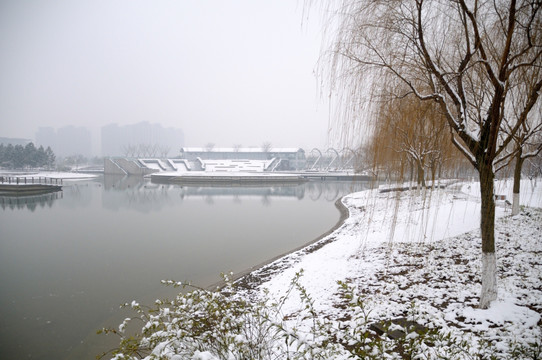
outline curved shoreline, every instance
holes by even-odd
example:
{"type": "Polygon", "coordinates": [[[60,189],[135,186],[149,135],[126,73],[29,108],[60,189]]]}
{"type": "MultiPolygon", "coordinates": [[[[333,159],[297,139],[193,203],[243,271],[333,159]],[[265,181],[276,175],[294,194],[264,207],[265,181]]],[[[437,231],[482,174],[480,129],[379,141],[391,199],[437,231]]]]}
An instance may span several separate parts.
{"type": "MultiPolygon", "coordinates": [[[[311,253],[319,249],[323,246],[335,240],[335,238],[331,238],[324,242],[316,244],[326,238],[340,228],[349,217],[350,213],[348,208],[342,201],[348,194],[335,201],[335,206],[339,211],[340,217],[336,224],[327,231],[316,238],[298,247],[278,255],[263,262],[233,275],[231,280],[239,287],[247,289],[252,289],[264,282],[269,278],[273,276],[277,271],[288,267],[287,261],[287,257],[297,252],[305,250],[304,254],[311,253]],[[281,259],[284,259],[282,266],[279,263],[271,267],[271,265],[281,259]],[[258,274],[254,273],[262,272],[258,274]]],[[[216,290],[222,288],[225,284],[224,279],[207,287],[210,290],[216,290]]]]}

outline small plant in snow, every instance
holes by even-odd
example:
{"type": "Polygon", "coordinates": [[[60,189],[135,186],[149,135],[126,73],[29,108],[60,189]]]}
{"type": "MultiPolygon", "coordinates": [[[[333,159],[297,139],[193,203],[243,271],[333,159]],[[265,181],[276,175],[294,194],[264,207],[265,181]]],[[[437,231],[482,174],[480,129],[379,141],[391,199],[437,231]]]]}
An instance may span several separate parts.
{"type": "Polygon", "coordinates": [[[542,360],[542,339],[539,339],[538,341],[530,343],[526,345],[512,344],[512,350],[511,354],[514,359],[521,359],[538,360],[542,360]]]}
{"type": "Polygon", "coordinates": [[[358,294],[354,287],[344,282],[339,282],[340,296],[348,301],[346,311],[352,317],[347,320],[343,320],[339,326],[342,330],[341,336],[337,339],[344,349],[350,354],[350,358],[359,359],[478,359],[468,341],[457,337],[450,333],[443,332],[436,328],[427,328],[417,324],[417,310],[414,302],[411,306],[408,317],[399,323],[388,321],[375,322],[371,317],[371,311],[368,307],[363,297],[358,294]]]}
{"type": "MultiPolygon", "coordinates": [[[[156,301],[152,308],[144,308],[135,302],[124,304],[136,312],[136,319],[142,320],[144,325],[137,335],[129,337],[124,334],[124,330],[131,319],[125,319],[118,329],[103,329],[98,333],[115,334],[120,336],[120,345],[113,353],[113,359],[198,359],[207,360],[266,359],[325,359],[330,357],[321,338],[289,327],[280,315],[280,308],[285,299],[273,304],[269,299],[254,301],[245,300],[238,295],[229,277],[224,276],[226,286],[219,291],[211,291],[175,281],[163,281],[166,285],[185,288],[192,287],[191,291],[179,294],[173,301],[156,301]]],[[[311,300],[305,292],[301,299],[312,309],[311,300]]],[[[300,274],[292,281],[292,287],[302,291],[298,281],[300,274]]],[[[319,321],[316,315],[311,313],[314,321],[314,331],[319,321]]]]}
{"type": "Polygon", "coordinates": [[[162,281],[166,285],[192,289],[185,293],[180,293],[173,301],[157,300],[152,308],[146,309],[134,302],[124,305],[131,307],[136,313],[136,318],[142,320],[144,324],[140,333],[133,337],[126,337],[122,331],[131,319],[126,319],[120,326],[118,331],[114,329],[104,329],[103,332],[119,334],[121,339],[119,348],[114,351],[114,359],[198,359],[253,359],[264,358],[271,349],[271,343],[275,337],[273,327],[265,308],[259,304],[254,304],[235,297],[229,279],[225,277],[227,285],[222,291],[210,291],[184,283],[172,281],[162,281]]]}
{"type": "MultiPolygon", "coordinates": [[[[135,311],[136,317],[125,319],[117,329],[103,329],[99,332],[121,336],[119,347],[112,352],[113,360],[158,359],[222,360],[261,359],[277,360],[318,359],[420,359],[481,360],[504,359],[490,342],[484,340],[476,346],[472,341],[431,326],[426,313],[425,320],[413,302],[406,318],[381,320],[375,319],[365,298],[351,285],[345,282],[339,282],[339,297],[344,299],[344,316],[337,320],[332,320],[316,311],[312,297],[300,283],[301,270],[292,280],[286,294],[276,301],[271,300],[266,292],[256,300],[249,299],[237,290],[229,278],[224,276],[226,286],[219,291],[212,291],[169,280],[163,283],[174,287],[191,288],[188,292],[179,294],[173,301],[157,300],[151,308],[143,307],[134,301],[123,305],[135,311]],[[299,311],[283,315],[283,305],[295,292],[299,294],[299,311]],[[144,322],[140,332],[133,336],[126,335],[125,330],[128,324],[136,318],[144,322]]],[[[541,360],[542,344],[538,342],[527,346],[509,345],[514,359],[541,360]]]]}

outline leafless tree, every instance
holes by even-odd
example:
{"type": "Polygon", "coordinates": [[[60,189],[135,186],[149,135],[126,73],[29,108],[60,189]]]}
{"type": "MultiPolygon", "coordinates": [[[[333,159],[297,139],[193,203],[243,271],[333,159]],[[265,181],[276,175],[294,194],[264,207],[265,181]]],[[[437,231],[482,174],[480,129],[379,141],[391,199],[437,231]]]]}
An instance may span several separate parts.
{"type": "Polygon", "coordinates": [[[267,158],[269,159],[271,155],[269,154],[272,148],[272,146],[271,142],[266,141],[262,143],[261,148],[262,152],[264,152],[266,157],[267,158]]]}
{"type": "Polygon", "coordinates": [[[338,25],[328,63],[331,88],[343,93],[340,97],[349,109],[355,109],[361,98],[384,93],[403,97],[405,93],[394,93],[394,89],[386,86],[400,81],[407,86],[409,92],[423,101],[437,102],[446,119],[453,143],[478,171],[481,187],[482,285],[479,307],[488,308],[497,295],[494,224],[495,220],[494,181],[496,163],[506,155],[506,150],[539,101],[542,79],[539,69],[542,65],[541,2],[530,0],[345,0],[338,2],[338,8],[329,12],[335,16],[329,23],[338,25]],[[517,85],[526,78],[531,79],[528,88],[516,91],[517,85]],[[376,91],[363,92],[368,87],[376,91]]]}
{"type": "MultiPolygon", "coordinates": [[[[517,130],[513,138],[513,143],[508,147],[512,149],[507,154],[499,159],[499,170],[510,163],[514,163],[513,203],[512,206],[512,215],[518,214],[520,206],[520,193],[522,168],[526,160],[537,156],[542,150],[542,105],[539,100],[535,108],[517,130]]],[[[507,90],[511,96],[516,96],[517,93],[523,93],[527,91],[532,87],[532,82],[537,79],[530,77],[518,82],[515,87],[511,87],[507,90]]],[[[514,108],[515,102],[512,100],[511,105],[510,116],[520,116],[519,112],[521,109],[514,108]]],[[[508,127],[508,122],[503,122],[505,133],[509,134],[513,130],[508,127]]],[[[537,70],[542,73],[542,67],[537,70]]]]}
{"type": "Polygon", "coordinates": [[[211,142],[205,145],[205,150],[208,152],[214,151],[213,150],[215,146],[215,144],[211,142]]]}
{"type": "Polygon", "coordinates": [[[148,153],[150,157],[156,157],[156,155],[159,149],[159,145],[157,144],[149,144],[149,151],[148,153]]]}
{"type": "MultiPolygon", "coordinates": [[[[539,134],[535,132],[520,131],[518,135],[514,137],[514,173],[513,194],[512,215],[516,215],[519,213],[520,205],[520,199],[521,177],[523,165],[526,159],[537,157],[542,152],[542,141],[539,134]]],[[[538,127],[538,131],[542,130],[542,122],[538,127]]]]}
{"type": "Polygon", "coordinates": [[[165,145],[158,146],[158,151],[160,155],[162,158],[166,158],[168,155],[172,147],[165,145]]]}
{"type": "Polygon", "coordinates": [[[124,145],[123,148],[123,153],[125,157],[128,157],[129,155],[129,151],[130,153],[128,146],[124,145]]]}
{"type": "Polygon", "coordinates": [[[270,152],[270,151],[272,147],[272,146],[271,142],[265,141],[267,142],[263,142],[261,147],[262,151],[266,153],[270,152]]]}
{"type": "Polygon", "coordinates": [[[127,157],[134,157],[136,149],[137,148],[133,145],[129,144],[128,145],[124,145],[123,148],[124,155],[127,157]]]}
{"type": "Polygon", "coordinates": [[[150,145],[148,144],[139,144],[138,147],[138,157],[149,157],[150,149],[150,145]]]}
{"type": "Polygon", "coordinates": [[[532,180],[537,177],[542,177],[542,153],[539,153],[537,156],[527,159],[527,175],[530,180],[532,180]]]}

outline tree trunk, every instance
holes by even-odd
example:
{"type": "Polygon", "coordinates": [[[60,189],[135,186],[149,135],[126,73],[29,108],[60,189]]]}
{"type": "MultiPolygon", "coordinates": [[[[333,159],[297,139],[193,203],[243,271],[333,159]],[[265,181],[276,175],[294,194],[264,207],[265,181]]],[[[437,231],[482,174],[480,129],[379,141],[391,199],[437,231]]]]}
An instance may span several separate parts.
{"type": "Polygon", "coordinates": [[[417,180],[418,188],[424,188],[426,187],[425,176],[424,165],[422,161],[416,161],[417,173],[417,180]]]}
{"type": "MultiPolygon", "coordinates": [[[[410,184],[413,182],[414,176],[414,166],[413,161],[409,160],[408,159],[408,163],[410,170],[410,176],[409,180],[408,180],[410,184]]],[[[411,187],[411,185],[408,186],[411,187]]]]}
{"type": "Polygon", "coordinates": [[[437,166],[437,162],[434,158],[431,162],[430,171],[431,169],[431,176],[432,186],[431,184],[432,189],[435,189],[436,187],[436,176],[437,166]]]}
{"type": "Polygon", "coordinates": [[[524,159],[523,160],[522,155],[521,146],[517,151],[514,173],[513,196],[512,211],[512,215],[516,215],[519,213],[520,203],[520,184],[522,167],[524,159]]]}
{"type": "Polygon", "coordinates": [[[481,226],[482,248],[482,288],[480,298],[480,308],[486,309],[490,306],[491,302],[497,299],[496,268],[495,241],[495,235],[494,231],[495,217],[494,180],[494,173],[491,165],[481,164],[479,168],[481,199],[481,226]]]}

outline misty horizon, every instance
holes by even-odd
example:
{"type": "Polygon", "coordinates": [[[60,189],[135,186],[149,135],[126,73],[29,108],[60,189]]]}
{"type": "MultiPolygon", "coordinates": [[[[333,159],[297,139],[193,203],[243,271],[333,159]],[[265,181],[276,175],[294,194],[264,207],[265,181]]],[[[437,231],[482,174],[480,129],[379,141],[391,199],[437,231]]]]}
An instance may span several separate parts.
{"type": "MultiPolygon", "coordinates": [[[[143,121],[135,124],[120,125],[116,123],[107,124],[98,129],[92,129],[82,126],[69,125],[58,128],[46,126],[40,127],[33,138],[16,138],[0,137],[0,144],[25,145],[31,142],[36,146],[51,147],[57,155],[62,157],[75,156],[94,157],[129,156],[130,148],[145,146],[158,147],[163,158],[163,150],[168,151],[167,157],[177,156],[181,148],[205,148],[251,149],[274,148],[300,148],[296,146],[276,146],[270,142],[264,142],[260,144],[217,144],[210,142],[196,146],[186,146],[184,133],[181,129],[173,127],[163,128],[162,124],[143,121]]],[[[306,152],[315,148],[305,148],[306,152]]]]}
{"type": "Polygon", "coordinates": [[[148,122],[183,130],[185,137],[185,146],[203,146],[209,142],[221,146],[259,146],[266,141],[276,146],[324,147],[327,142],[328,106],[321,96],[313,73],[320,53],[321,36],[319,26],[306,21],[300,4],[286,0],[278,2],[242,1],[228,4],[218,1],[152,2],[123,0],[114,2],[53,0],[32,2],[4,1],[0,6],[0,74],[3,80],[0,86],[0,136],[32,139],[40,127],[62,128],[67,126],[86,127],[95,135],[103,125],[116,123],[120,126],[148,122]]]}

